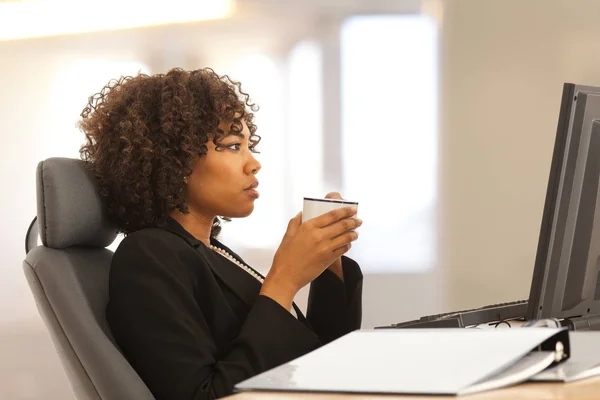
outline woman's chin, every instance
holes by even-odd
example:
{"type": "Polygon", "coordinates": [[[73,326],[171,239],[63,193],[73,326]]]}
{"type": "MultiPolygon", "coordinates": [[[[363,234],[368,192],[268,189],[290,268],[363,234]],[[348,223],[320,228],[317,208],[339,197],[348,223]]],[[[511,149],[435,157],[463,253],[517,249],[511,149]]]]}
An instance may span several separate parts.
{"type": "Polygon", "coordinates": [[[231,218],[243,218],[247,217],[253,213],[254,209],[254,204],[249,205],[251,206],[245,206],[247,207],[237,209],[233,212],[229,213],[228,217],[231,218]]]}

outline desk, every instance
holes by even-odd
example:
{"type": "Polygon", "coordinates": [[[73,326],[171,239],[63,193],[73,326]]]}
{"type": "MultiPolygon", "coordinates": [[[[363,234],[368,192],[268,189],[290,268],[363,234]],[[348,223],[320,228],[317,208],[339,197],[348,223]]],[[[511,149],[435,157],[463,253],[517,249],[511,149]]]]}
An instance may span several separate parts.
{"type": "Polygon", "coordinates": [[[565,384],[559,383],[526,383],[507,388],[465,396],[409,396],[375,395],[337,394],[305,393],[277,392],[244,392],[227,397],[228,400],[340,400],[344,399],[353,400],[440,400],[444,399],[487,400],[517,400],[521,399],[532,400],[556,400],[561,399],[572,400],[595,400],[600,399],[600,377],[596,377],[565,384]]]}

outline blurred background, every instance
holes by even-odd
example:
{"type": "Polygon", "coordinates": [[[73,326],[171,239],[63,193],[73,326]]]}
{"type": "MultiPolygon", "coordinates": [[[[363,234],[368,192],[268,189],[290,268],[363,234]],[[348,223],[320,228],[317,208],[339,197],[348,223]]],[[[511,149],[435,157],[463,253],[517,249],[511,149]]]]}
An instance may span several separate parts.
{"type": "MultiPolygon", "coordinates": [[[[2,263],[0,269],[0,399],[73,399],[52,343],[39,316],[22,271],[25,231],[36,212],[35,171],[38,162],[48,157],[76,157],[84,136],[75,127],[87,98],[121,75],[164,72],[173,67],[193,69],[209,66],[239,82],[261,108],[256,118],[261,137],[261,198],[252,217],[224,224],[222,238],[252,265],[266,273],[289,219],[301,209],[303,196],[323,197],[328,191],[339,191],[345,198],[359,202],[359,216],[364,220],[360,238],[350,254],[361,263],[364,274],[363,328],[371,328],[438,313],[528,298],[563,82],[600,86],[600,1],[591,0],[213,0],[149,2],[134,1],[0,0],[0,187],[5,188],[0,204],[2,263]]],[[[297,302],[306,308],[306,289],[298,295],[297,302]]]]}

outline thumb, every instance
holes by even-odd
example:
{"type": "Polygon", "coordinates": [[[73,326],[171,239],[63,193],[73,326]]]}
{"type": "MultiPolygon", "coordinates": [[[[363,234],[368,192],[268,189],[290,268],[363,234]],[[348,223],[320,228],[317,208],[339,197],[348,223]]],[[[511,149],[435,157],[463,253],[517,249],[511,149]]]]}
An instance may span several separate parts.
{"type": "Polygon", "coordinates": [[[343,199],[340,193],[338,192],[329,192],[325,197],[325,198],[332,199],[336,199],[343,200],[343,199]]]}

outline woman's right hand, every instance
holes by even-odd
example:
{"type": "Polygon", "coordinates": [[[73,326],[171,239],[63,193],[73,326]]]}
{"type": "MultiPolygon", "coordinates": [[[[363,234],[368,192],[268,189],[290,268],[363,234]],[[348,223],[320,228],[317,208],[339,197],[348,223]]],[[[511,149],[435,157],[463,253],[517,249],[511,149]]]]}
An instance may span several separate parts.
{"type": "Polygon", "coordinates": [[[291,309],[292,300],[297,292],[321,274],[331,263],[350,249],[351,243],[358,238],[358,233],[354,230],[361,225],[362,221],[353,217],[356,213],[356,208],[348,207],[334,210],[302,223],[300,213],[290,220],[287,230],[275,255],[271,269],[266,277],[260,293],[272,298],[287,309],[291,309]]]}

